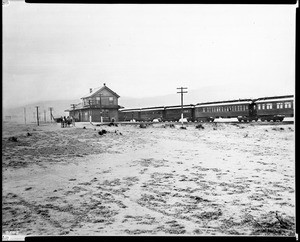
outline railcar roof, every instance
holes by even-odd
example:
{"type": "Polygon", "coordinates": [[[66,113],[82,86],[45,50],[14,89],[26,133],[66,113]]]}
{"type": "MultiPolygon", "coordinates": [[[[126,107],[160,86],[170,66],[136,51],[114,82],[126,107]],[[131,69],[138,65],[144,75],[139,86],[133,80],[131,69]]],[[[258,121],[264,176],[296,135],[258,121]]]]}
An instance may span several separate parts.
{"type": "MultiPolygon", "coordinates": [[[[166,110],[170,110],[181,109],[181,106],[178,106],[174,107],[166,107],[166,110]]],[[[186,108],[191,109],[192,109],[196,106],[194,105],[192,106],[183,106],[183,109],[188,109],[186,108]]]]}
{"type": "Polygon", "coordinates": [[[207,102],[197,103],[196,105],[212,104],[226,103],[227,105],[227,103],[240,102],[245,102],[250,101],[251,103],[252,99],[235,99],[235,100],[219,101],[211,102],[207,102]]]}
{"type": "Polygon", "coordinates": [[[259,98],[254,101],[256,103],[270,101],[270,102],[277,101],[290,101],[294,99],[294,96],[292,95],[287,95],[285,96],[281,96],[267,97],[259,98]]]}
{"type": "MultiPolygon", "coordinates": [[[[178,105],[174,106],[163,106],[153,107],[141,108],[137,108],[123,109],[119,111],[125,112],[140,111],[153,111],[157,110],[172,109],[176,109],[181,108],[181,105],[178,105]]],[[[192,108],[196,105],[191,104],[189,105],[183,105],[183,108],[192,108]]]]}
{"type": "Polygon", "coordinates": [[[248,104],[252,103],[252,101],[250,98],[249,100],[241,101],[231,101],[221,102],[205,103],[200,103],[195,106],[197,107],[203,107],[214,106],[218,106],[235,105],[248,104]]]}

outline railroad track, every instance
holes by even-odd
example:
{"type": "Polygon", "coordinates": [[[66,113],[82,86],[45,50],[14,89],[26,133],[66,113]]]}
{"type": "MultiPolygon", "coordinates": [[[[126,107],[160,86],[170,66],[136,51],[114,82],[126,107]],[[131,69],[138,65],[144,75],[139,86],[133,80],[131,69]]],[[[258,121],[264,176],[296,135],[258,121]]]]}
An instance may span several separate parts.
{"type": "MultiPolygon", "coordinates": [[[[220,123],[225,124],[232,124],[251,125],[281,125],[294,124],[294,121],[290,121],[272,122],[274,121],[266,122],[259,121],[257,122],[247,122],[229,121],[220,121],[216,122],[192,122],[184,123],[185,126],[194,126],[198,124],[211,125],[220,123]]],[[[164,124],[168,125],[172,124],[177,125],[181,125],[181,122],[116,122],[116,124],[121,125],[138,125],[143,124],[150,125],[154,124],[159,125],[159,124],[163,125],[164,124]]],[[[105,125],[107,124],[102,124],[105,125]]]]}

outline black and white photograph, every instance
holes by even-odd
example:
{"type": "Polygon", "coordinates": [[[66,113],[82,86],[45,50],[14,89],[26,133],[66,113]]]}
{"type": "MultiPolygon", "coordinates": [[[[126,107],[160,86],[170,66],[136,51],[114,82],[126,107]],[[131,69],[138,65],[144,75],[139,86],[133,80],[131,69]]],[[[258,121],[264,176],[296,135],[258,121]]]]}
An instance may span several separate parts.
{"type": "Polygon", "coordinates": [[[28,236],[153,236],[208,237],[249,236],[296,237],[295,168],[295,111],[296,5],[292,4],[52,4],[27,3],[23,0],[2,0],[2,62],[2,240],[24,240],[28,236]]]}

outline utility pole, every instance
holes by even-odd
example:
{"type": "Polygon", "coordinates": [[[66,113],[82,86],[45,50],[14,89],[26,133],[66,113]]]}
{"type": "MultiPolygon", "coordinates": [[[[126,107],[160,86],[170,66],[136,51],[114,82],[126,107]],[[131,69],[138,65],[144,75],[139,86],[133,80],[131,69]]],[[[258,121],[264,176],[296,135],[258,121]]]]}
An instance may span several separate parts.
{"type": "Polygon", "coordinates": [[[188,92],[183,90],[188,89],[185,87],[181,87],[176,89],[180,89],[180,91],[176,93],[181,93],[181,117],[182,127],[183,125],[183,94],[188,92]]]}
{"type": "Polygon", "coordinates": [[[36,106],[37,112],[37,124],[39,127],[39,119],[38,106],[36,106]]]}
{"type": "Polygon", "coordinates": [[[102,123],[103,122],[102,111],[102,107],[101,98],[102,94],[100,92],[100,122],[102,123]]]}
{"type": "Polygon", "coordinates": [[[49,108],[50,112],[50,122],[52,123],[53,114],[52,116],[53,107],[51,107],[49,108]]]}
{"type": "Polygon", "coordinates": [[[44,121],[46,124],[46,110],[44,110],[44,121]]]}
{"type": "Polygon", "coordinates": [[[24,106],[24,116],[25,126],[26,124],[26,108],[24,106]]]}
{"type": "Polygon", "coordinates": [[[89,120],[90,124],[92,121],[92,117],[91,114],[92,116],[91,104],[91,100],[88,100],[89,106],[89,120]]]}
{"type": "Polygon", "coordinates": [[[73,109],[73,119],[72,117],[74,124],[73,122],[73,126],[75,126],[75,110],[76,104],[71,104],[71,106],[73,109]]]}

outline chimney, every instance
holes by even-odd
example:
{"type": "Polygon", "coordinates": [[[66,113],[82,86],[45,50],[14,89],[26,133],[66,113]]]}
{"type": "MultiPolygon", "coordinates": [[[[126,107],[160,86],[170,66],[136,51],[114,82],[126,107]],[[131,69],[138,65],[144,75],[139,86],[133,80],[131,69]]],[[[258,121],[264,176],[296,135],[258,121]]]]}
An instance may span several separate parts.
{"type": "Polygon", "coordinates": [[[92,93],[92,88],[90,88],[90,93],[92,93]]]}
{"type": "Polygon", "coordinates": [[[106,83],[105,83],[102,85],[106,86],[106,83]]]}

